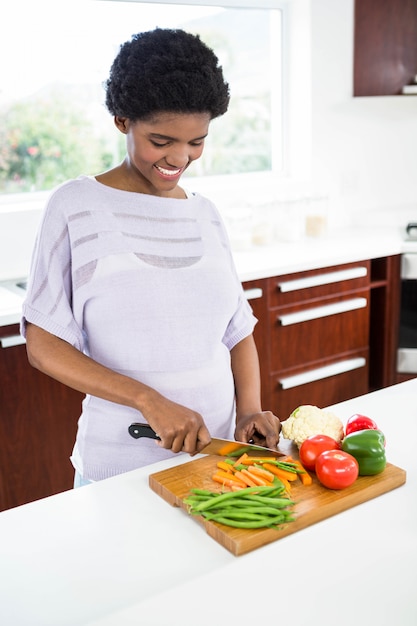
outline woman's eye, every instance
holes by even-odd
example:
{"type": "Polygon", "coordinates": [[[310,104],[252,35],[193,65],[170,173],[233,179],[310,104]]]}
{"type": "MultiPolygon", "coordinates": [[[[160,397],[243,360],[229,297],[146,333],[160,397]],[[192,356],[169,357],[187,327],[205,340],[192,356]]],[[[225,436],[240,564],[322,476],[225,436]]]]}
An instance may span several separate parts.
{"type": "Polygon", "coordinates": [[[164,147],[168,145],[168,143],[167,142],[161,143],[151,140],[149,141],[156,147],[164,147]]]}

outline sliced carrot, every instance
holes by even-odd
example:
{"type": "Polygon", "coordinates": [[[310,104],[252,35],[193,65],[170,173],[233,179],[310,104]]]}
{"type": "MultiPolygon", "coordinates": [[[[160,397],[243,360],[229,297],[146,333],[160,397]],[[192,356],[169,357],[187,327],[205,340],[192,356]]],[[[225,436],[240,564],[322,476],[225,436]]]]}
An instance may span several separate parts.
{"type": "Polygon", "coordinates": [[[244,459],[241,463],[247,465],[262,464],[269,461],[274,460],[274,458],[272,457],[254,457],[247,455],[247,459],[244,459]]]}
{"type": "Polygon", "coordinates": [[[234,464],[232,465],[237,466],[241,464],[246,464],[245,462],[249,457],[245,451],[234,463],[234,464]]]}
{"type": "Polygon", "coordinates": [[[263,466],[265,469],[271,472],[279,478],[284,479],[290,482],[295,481],[298,479],[298,475],[296,472],[292,472],[285,470],[282,469],[274,465],[267,463],[266,462],[263,466]]]}
{"type": "Polygon", "coordinates": [[[266,486],[271,485],[270,481],[266,480],[266,479],[252,473],[245,469],[244,469],[240,471],[242,472],[241,473],[247,477],[257,485],[260,486],[266,486]]]}
{"type": "Polygon", "coordinates": [[[223,478],[237,482],[242,482],[236,476],[235,474],[228,472],[224,472],[224,471],[219,469],[219,470],[216,471],[215,475],[223,478]]]}
{"type": "Polygon", "coordinates": [[[269,482],[273,482],[274,478],[274,474],[273,474],[269,471],[260,467],[254,466],[248,466],[248,471],[252,474],[256,475],[268,481],[269,482]]]}
{"type": "Polygon", "coordinates": [[[218,468],[230,473],[234,472],[233,471],[232,466],[224,461],[220,461],[216,464],[218,468]]]}
{"type": "Polygon", "coordinates": [[[291,493],[291,483],[285,479],[283,478],[282,478],[278,480],[280,480],[284,486],[285,490],[288,495],[291,493]]]}
{"type": "MultiPolygon", "coordinates": [[[[236,444],[237,442],[232,441],[225,444],[218,453],[222,456],[227,456],[237,452],[236,448],[236,444]]],[[[238,450],[240,450],[240,446],[238,446],[238,450]]]]}
{"type": "Polygon", "coordinates": [[[295,459],[291,456],[287,456],[284,461],[289,463],[293,463],[298,471],[297,472],[298,477],[301,481],[303,485],[311,485],[313,481],[311,476],[304,467],[298,459],[295,459]]]}
{"type": "Polygon", "coordinates": [[[243,488],[247,486],[244,482],[237,481],[222,477],[216,474],[212,476],[212,480],[215,482],[219,483],[223,486],[229,487],[233,489],[235,487],[243,488]]]}
{"type": "Polygon", "coordinates": [[[296,460],[294,462],[296,466],[299,471],[298,476],[301,481],[303,485],[311,485],[313,481],[311,476],[303,466],[300,461],[296,460]]]}
{"type": "Polygon", "coordinates": [[[241,470],[243,471],[236,471],[235,474],[236,477],[242,480],[242,482],[245,482],[246,486],[251,486],[249,487],[258,486],[254,480],[248,476],[247,476],[242,472],[246,470],[241,470]]]}

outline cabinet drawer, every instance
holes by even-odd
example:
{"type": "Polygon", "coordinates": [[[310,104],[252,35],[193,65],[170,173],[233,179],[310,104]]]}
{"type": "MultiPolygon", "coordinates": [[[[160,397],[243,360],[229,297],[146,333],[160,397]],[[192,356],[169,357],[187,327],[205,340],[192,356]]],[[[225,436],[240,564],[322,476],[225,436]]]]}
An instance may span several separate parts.
{"type": "Polygon", "coordinates": [[[270,307],[282,307],[319,299],[325,299],[333,297],[337,294],[341,294],[364,289],[370,285],[370,261],[355,263],[287,275],[272,278],[268,280],[268,291],[270,299],[270,307]]]}
{"type": "Polygon", "coordinates": [[[270,377],[271,404],[273,412],[282,419],[286,419],[295,408],[302,404],[308,404],[325,407],[369,392],[368,377],[369,372],[368,357],[368,350],[362,350],[321,366],[313,366],[293,376],[292,380],[287,373],[274,375],[270,377]],[[296,378],[299,374],[300,378],[297,385],[296,378]],[[286,385],[291,379],[291,385],[286,385]],[[309,376],[312,380],[308,382],[309,376]]]}
{"type": "Polygon", "coordinates": [[[278,371],[298,367],[303,364],[328,358],[338,354],[354,351],[368,346],[369,336],[369,330],[368,291],[356,293],[354,297],[347,296],[318,305],[311,304],[297,309],[286,308],[285,312],[274,310],[270,311],[271,347],[271,361],[272,371],[278,371]]]}

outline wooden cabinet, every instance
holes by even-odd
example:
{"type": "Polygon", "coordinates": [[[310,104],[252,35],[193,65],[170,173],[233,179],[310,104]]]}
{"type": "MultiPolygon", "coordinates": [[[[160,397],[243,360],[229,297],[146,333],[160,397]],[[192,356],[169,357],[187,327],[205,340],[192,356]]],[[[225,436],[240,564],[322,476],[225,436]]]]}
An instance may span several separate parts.
{"type": "Polygon", "coordinates": [[[402,87],[411,83],[417,74],[417,0],[355,0],[354,30],[354,96],[370,96],[393,95],[401,94],[402,87]]]}
{"type": "Polygon", "coordinates": [[[82,395],[55,381],[31,367],[28,362],[25,345],[19,344],[19,329],[17,324],[0,328],[0,510],[4,510],[70,489],[73,483],[73,469],[69,459],[75,439],[78,418],[81,411],[82,395]]]}
{"type": "Polygon", "coordinates": [[[395,255],[371,260],[371,283],[370,338],[370,392],[394,384],[410,377],[399,378],[397,374],[396,369],[399,329],[401,289],[401,255],[395,255]]]}
{"type": "Polygon", "coordinates": [[[370,261],[357,264],[350,264],[288,275],[268,279],[269,303],[269,358],[270,368],[268,388],[272,410],[282,418],[286,418],[299,404],[313,404],[321,407],[368,392],[369,312],[370,261]]]}
{"type": "Polygon", "coordinates": [[[388,257],[275,277],[244,284],[245,289],[256,287],[262,296],[250,302],[260,322],[254,331],[260,358],[263,406],[284,419],[300,404],[312,404],[322,407],[360,395],[395,382],[396,330],[398,323],[399,257],[388,257]]]}

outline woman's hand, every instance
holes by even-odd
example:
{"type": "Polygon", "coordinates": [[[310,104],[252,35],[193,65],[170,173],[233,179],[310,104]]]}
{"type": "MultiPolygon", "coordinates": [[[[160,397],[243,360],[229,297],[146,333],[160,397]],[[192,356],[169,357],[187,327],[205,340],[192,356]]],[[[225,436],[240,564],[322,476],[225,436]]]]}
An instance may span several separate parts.
{"type": "Polygon", "coordinates": [[[261,412],[249,415],[239,417],[237,423],[234,435],[236,440],[247,443],[252,442],[257,445],[274,449],[277,448],[281,426],[280,420],[270,411],[261,411],[261,412]]]}
{"type": "Polygon", "coordinates": [[[145,418],[155,431],[160,439],[157,443],[160,447],[170,450],[175,453],[184,452],[194,455],[201,451],[204,447],[210,443],[211,438],[202,416],[198,413],[188,408],[171,401],[165,397],[156,392],[147,395],[146,406],[141,407],[141,411],[145,418]]]}
{"type": "Polygon", "coordinates": [[[247,443],[253,442],[258,445],[276,449],[278,443],[281,426],[279,419],[270,411],[261,411],[261,390],[259,364],[256,346],[252,334],[238,343],[231,351],[232,367],[235,383],[237,413],[235,435],[235,440],[247,443]]]}

